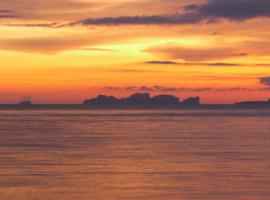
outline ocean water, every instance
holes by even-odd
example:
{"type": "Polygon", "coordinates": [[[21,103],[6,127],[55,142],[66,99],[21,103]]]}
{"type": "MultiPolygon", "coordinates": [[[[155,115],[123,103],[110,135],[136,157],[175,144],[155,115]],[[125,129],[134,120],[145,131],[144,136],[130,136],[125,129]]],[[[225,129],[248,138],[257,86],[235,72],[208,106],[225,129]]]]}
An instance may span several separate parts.
{"type": "Polygon", "coordinates": [[[7,200],[270,200],[270,110],[190,110],[182,111],[164,110],[160,111],[142,110],[108,110],[88,111],[76,110],[32,111],[0,111],[0,200],[7,200]]]}

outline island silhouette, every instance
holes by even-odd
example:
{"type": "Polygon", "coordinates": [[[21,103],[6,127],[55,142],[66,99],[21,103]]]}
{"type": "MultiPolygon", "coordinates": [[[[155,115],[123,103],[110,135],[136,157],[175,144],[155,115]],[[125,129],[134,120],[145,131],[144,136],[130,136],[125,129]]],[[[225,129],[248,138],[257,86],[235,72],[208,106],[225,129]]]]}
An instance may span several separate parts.
{"type": "Polygon", "coordinates": [[[32,106],[32,102],[29,100],[24,100],[20,102],[19,101],[19,106],[24,107],[28,107],[32,106]]]}
{"type": "Polygon", "coordinates": [[[195,107],[200,105],[200,98],[198,97],[192,97],[187,99],[182,102],[181,102],[179,98],[172,95],[160,95],[151,97],[149,93],[136,93],[126,98],[121,98],[119,99],[113,96],[100,95],[95,98],[90,99],[86,99],[83,103],[83,105],[87,107],[98,108],[177,108],[181,106],[191,106],[195,107]]]}
{"type": "Polygon", "coordinates": [[[201,100],[199,96],[195,97],[190,97],[181,101],[177,96],[167,94],[152,96],[148,93],[135,93],[125,98],[119,98],[112,96],[103,95],[99,95],[94,98],[86,99],[80,104],[34,104],[29,100],[23,100],[16,104],[0,104],[0,109],[223,109],[246,108],[270,108],[270,99],[266,101],[246,101],[240,102],[233,104],[201,104],[201,100]]]}
{"type": "Polygon", "coordinates": [[[235,103],[236,106],[270,106],[270,99],[267,101],[251,101],[243,102],[235,103]]]}

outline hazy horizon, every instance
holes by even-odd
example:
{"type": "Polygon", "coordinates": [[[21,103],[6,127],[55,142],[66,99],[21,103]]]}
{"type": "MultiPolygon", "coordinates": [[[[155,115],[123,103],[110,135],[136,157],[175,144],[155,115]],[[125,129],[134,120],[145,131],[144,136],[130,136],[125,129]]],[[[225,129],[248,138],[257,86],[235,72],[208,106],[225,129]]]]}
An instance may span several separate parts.
{"type": "Polygon", "coordinates": [[[30,96],[26,97],[23,97],[20,99],[8,102],[0,102],[0,105],[11,104],[18,104],[22,102],[30,102],[33,104],[56,104],[63,105],[74,104],[78,105],[83,104],[84,101],[88,99],[92,99],[97,97],[101,95],[102,96],[108,96],[108,97],[112,96],[118,99],[121,99],[130,97],[131,95],[138,94],[149,94],[151,98],[152,97],[153,97],[161,95],[166,95],[173,96],[179,99],[180,103],[187,99],[197,97],[201,98],[200,99],[200,104],[205,104],[222,105],[226,104],[231,105],[241,102],[250,102],[263,101],[265,102],[270,101],[270,97],[269,99],[244,99],[234,102],[229,103],[215,102],[205,103],[205,101],[199,96],[188,96],[184,98],[182,98],[178,96],[176,96],[170,93],[158,93],[154,94],[150,92],[134,92],[136,93],[131,93],[126,96],[116,96],[112,94],[106,95],[108,94],[99,94],[96,96],[88,97],[75,102],[63,102],[65,101],[60,102],[54,101],[56,102],[44,101],[37,101],[31,97],[30,96]]]}

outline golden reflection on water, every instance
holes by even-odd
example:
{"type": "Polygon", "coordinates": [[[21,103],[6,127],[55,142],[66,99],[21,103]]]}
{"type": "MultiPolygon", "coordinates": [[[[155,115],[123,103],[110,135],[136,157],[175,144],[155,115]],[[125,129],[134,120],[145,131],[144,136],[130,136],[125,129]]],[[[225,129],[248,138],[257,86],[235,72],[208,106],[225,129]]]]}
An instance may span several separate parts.
{"type": "Polygon", "coordinates": [[[270,111],[249,110],[181,111],[77,111],[0,111],[0,200],[88,200],[128,199],[141,200],[205,200],[270,200],[270,186],[270,111]]]}

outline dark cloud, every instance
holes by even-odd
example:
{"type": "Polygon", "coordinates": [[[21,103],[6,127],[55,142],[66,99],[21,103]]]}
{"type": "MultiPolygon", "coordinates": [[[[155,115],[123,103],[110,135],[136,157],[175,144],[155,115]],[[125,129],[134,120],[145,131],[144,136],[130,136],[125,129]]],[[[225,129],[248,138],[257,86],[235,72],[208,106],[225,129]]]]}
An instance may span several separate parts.
{"type": "Polygon", "coordinates": [[[154,15],[150,16],[146,15],[138,16],[122,16],[114,17],[92,18],[85,19],[71,24],[73,25],[79,24],[86,25],[148,25],[179,24],[194,24],[202,22],[211,23],[215,23],[221,19],[234,20],[238,21],[251,19],[259,17],[270,17],[270,0],[209,0],[205,3],[190,4],[184,7],[184,13],[179,13],[172,15],[154,15]]]}
{"type": "Polygon", "coordinates": [[[236,87],[232,87],[234,88],[226,88],[216,89],[217,92],[225,92],[232,91],[230,92],[236,91],[234,92],[241,91],[250,92],[254,91],[254,89],[246,88],[236,87]]]}
{"type": "Polygon", "coordinates": [[[200,65],[203,64],[209,66],[213,66],[228,67],[242,66],[244,65],[234,63],[196,63],[200,65]]]}
{"type": "Polygon", "coordinates": [[[145,63],[145,64],[158,65],[173,65],[190,66],[217,66],[226,67],[243,66],[247,66],[245,65],[234,63],[214,63],[198,62],[185,62],[183,63],[171,61],[148,61],[146,62],[145,63]]]}
{"type": "Polygon", "coordinates": [[[17,27],[32,27],[47,28],[61,28],[67,26],[62,24],[61,24],[53,22],[54,23],[27,23],[29,24],[21,23],[17,23],[19,24],[13,23],[4,23],[0,24],[2,26],[17,27]]]}
{"type": "Polygon", "coordinates": [[[148,61],[144,63],[147,64],[151,64],[166,65],[175,65],[179,64],[179,63],[171,61],[148,61]]]}
{"type": "Polygon", "coordinates": [[[8,10],[0,9],[0,13],[13,13],[13,11],[12,10],[8,10]]]}
{"type": "Polygon", "coordinates": [[[0,19],[14,18],[16,18],[16,16],[14,15],[4,15],[0,14],[0,19]]]}
{"type": "Polygon", "coordinates": [[[243,92],[241,91],[247,92],[260,91],[264,89],[264,88],[253,89],[249,88],[238,87],[226,88],[211,88],[207,87],[197,88],[187,88],[185,87],[181,88],[173,87],[155,86],[139,86],[141,87],[133,86],[129,86],[124,88],[108,86],[103,89],[108,90],[125,90],[130,91],[149,92],[243,92]]]}
{"type": "MultiPolygon", "coordinates": [[[[142,15],[133,15],[129,16],[124,14],[116,17],[92,17],[66,24],[63,26],[69,26],[81,24],[84,25],[160,25],[194,24],[202,22],[211,23],[215,23],[221,19],[241,21],[260,17],[270,17],[270,0],[209,0],[204,3],[196,3],[187,5],[181,8],[181,4],[176,4],[176,8],[183,10],[183,12],[176,12],[176,14],[160,14],[146,13],[142,15]]],[[[48,15],[45,15],[42,11],[46,10],[50,13],[54,13],[54,15],[49,15],[65,18],[69,16],[74,16],[78,11],[85,12],[103,5],[101,4],[69,0],[64,4],[58,1],[41,1],[37,6],[33,0],[28,0],[27,4],[32,12],[27,13],[22,9],[22,7],[13,1],[5,1],[5,5],[10,5],[5,9],[0,9],[0,18],[13,18],[18,17],[15,12],[8,9],[11,8],[15,8],[20,13],[22,18],[37,15],[42,18],[48,18],[48,15]],[[71,13],[64,16],[58,13],[60,6],[64,9],[68,9],[71,13]]],[[[58,25],[42,24],[34,24],[28,26],[37,26],[44,27],[42,26],[53,28],[58,27],[58,25]]]]}
{"type": "Polygon", "coordinates": [[[194,13],[194,12],[198,14],[198,16],[206,18],[222,18],[232,20],[246,20],[258,17],[269,17],[270,15],[270,1],[268,0],[209,0],[209,1],[203,4],[191,4],[185,7],[185,10],[194,13]]]}
{"type": "Polygon", "coordinates": [[[139,86],[141,87],[134,86],[130,86],[122,88],[120,87],[114,87],[108,86],[103,89],[110,90],[123,90],[132,91],[149,92],[168,92],[181,91],[185,91],[200,90],[208,90],[208,88],[198,88],[194,89],[188,88],[179,88],[173,87],[155,86],[139,86]]]}
{"type": "Polygon", "coordinates": [[[268,86],[270,86],[270,77],[264,77],[260,78],[261,85],[262,84],[268,86]]]}
{"type": "Polygon", "coordinates": [[[170,92],[177,91],[177,88],[173,87],[168,87],[156,86],[150,87],[144,86],[142,86],[138,88],[138,90],[146,92],[156,92],[154,91],[163,92],[170,92]]]}
{"type": "Polygon", "coordinates": [[[80,24],[85,25],[125,25],[129,24],[130,25],[146,25],[155,24],[159,25],[166,24],[191,24],[200,22],[202,19],[195,14],[191,13],[187,13],[187,14],[164,15],[144,16],[124,16],[114,17],[94,18],[90,18],[77,22],[73,23],[72,25],[80,24]]]}
{"type": "Polygon", "coordinates": [[[0,17],[1,19],[10,18],[15,18],[18,16],[13,12],[15,11],[10,10],[0,9],[0,17]]]}

